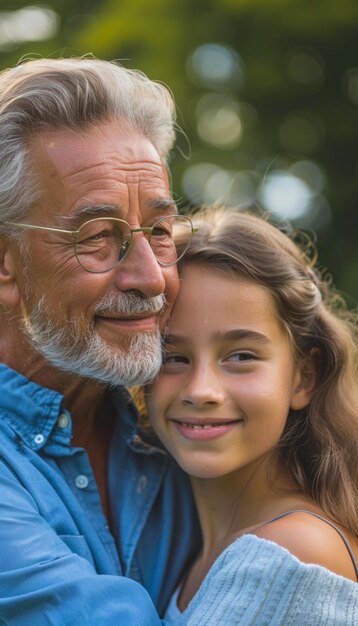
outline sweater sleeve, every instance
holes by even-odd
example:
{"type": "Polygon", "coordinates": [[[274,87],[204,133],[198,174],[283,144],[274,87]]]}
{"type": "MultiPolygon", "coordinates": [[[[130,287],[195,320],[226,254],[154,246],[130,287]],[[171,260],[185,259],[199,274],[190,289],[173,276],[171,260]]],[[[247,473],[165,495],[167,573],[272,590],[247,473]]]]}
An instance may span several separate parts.
{"type": "Polygon", "coordinates": [[[251,535],[246,535],[239,538],[225,550],[215,562],[192,601],[182,615],[175,622],[175,626],[211,626],[215,624],[222,626],[358,626],[358,585],[319,566],[302,563],[285,549],[270,541],[251,535]]]}

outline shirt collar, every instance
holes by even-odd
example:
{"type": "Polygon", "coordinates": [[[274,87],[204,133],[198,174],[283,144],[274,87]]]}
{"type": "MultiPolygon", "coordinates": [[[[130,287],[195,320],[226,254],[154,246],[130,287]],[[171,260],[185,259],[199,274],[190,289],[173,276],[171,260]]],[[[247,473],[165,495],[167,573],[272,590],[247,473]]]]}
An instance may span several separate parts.
{"type": "MultiPolygon", "coordinates": [[[[48,444],[47,448],[48,452],[53,451],[51,444],[58,444],[69,447],[71,442],[72,422],[69,412],[62,408],[63,395],[55,391],[39,385],[3,364],[0,364],[0,415],[2,420],[8,423],[25,444],[33,450],[39,450],[48,444]]],[[[143,433],[138,432],[137,417],[137,410],[131,396],[124,387],[116,387],[111,392],[117,416],[117,426],[123,434],[127,444],[137,452],[163,452],[157,439],[149,437],[142,437],[143,433]]]]}
{"type": "MultiPolygon", "coordinates": [[[[3,364],[0,364],[0,386],[1,390],[0,403],[0,409],[1,419],[8,422],[24,442],[28,446],[35,450],[42,448],[45,444],[57,421],[65,412],[61,412],[62,395],[55,391],[41,386],[31,381],[3,364]]],[[[69,438],[70,434],[69,421],[66,428],[61,429],[63,438],[69,438]]]]}

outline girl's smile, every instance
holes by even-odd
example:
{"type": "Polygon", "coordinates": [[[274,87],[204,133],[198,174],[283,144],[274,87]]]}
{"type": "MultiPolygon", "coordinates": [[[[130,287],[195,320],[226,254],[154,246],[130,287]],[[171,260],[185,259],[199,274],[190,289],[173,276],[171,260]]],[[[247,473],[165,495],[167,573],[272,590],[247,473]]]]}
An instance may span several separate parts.
{"type": "Polygon", "coordinates": [[[224,418],[219,419],[211,418],[205,420],[196,417],[192,418],[188,417],[178,420],[172,418],[171,420],[181,435],[185,438],[198,441],[200,440],[207,441],[219,437],[228,432],[243,420],[233,420],[229,421],[224,418]]]}

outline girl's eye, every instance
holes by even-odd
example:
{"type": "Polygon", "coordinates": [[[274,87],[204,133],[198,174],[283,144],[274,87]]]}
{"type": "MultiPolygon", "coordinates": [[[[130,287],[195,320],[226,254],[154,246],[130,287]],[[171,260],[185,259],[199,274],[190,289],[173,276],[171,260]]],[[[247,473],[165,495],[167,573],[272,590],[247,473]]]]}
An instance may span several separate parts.
{"type": "Polygon", "coordinates": [[[239,351],[241,352],[236,352],[230,355],[226,358],[227,361],[232,362],[245,362],[252,361],[256,359],[255,355],[253,353],[249,352],[239,351]]]}
{"type": "Polygon", "coordinates": [[[166,354],[164,351],[163,356],[163,364],[165,365],[172,364],[185,363],[185,364],[189,362],[188,358],[182,355],[178,354],[166,354]]]}

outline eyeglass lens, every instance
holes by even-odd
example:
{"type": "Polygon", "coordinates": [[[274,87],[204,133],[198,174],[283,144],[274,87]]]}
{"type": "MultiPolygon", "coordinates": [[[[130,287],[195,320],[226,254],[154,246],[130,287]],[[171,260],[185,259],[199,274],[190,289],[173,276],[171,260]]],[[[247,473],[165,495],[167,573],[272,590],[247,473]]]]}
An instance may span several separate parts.
{"type": "MultiPolygon", "coordinates": [[[[115,218],[98,218],[89,221],[82,225],[76,238],[75,245],[75,252],[80,265],[89,272],[100,273],[108,271],[117,265],[126,255],[129,249],[133,235],[129,226],[126,222],[115,218]]],[[[151,232],[145,234],[159,264],[163,266],[169,266],[175,264],[184,254],[190,242],[192,234],[192,226],[190,220],[184,216],[179,215],[160,218],[152,225],[151,232]],[[180,256],[178,257],[175,245],[176,238],[180,240],[180,256]]]]}

